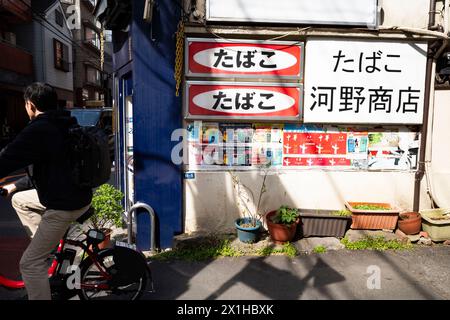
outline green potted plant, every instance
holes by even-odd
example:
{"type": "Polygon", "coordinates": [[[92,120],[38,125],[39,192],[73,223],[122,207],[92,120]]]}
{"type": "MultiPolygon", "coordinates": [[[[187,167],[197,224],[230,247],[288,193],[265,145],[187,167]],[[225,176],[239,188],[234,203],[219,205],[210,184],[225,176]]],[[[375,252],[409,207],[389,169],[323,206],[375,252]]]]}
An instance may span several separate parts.
{"type": "Polygon", "coordinates": [[[88,221],[89,227],[93,229],[101,230],[105,235],[105,241],[99,245],[100,249],[109,245],[110,238],[113,227],[122,227],[123,223],[122,216],[124,209],[121,203],[124,196],[124,194],[113,186],[109,184],[104,184],[95,190],[91,205],[95,213],[88,221]]]}
{"type": "Polygon", "coordinates": [[[297,227],[300,221],[298,209],[287,207],[289,206],[281,206],[278,210],[270,212],[266,214],[266,221],[269,233],[272,240],[277,244],[281,244],[292,241],[294,238],[296,233],[297,227]]]}

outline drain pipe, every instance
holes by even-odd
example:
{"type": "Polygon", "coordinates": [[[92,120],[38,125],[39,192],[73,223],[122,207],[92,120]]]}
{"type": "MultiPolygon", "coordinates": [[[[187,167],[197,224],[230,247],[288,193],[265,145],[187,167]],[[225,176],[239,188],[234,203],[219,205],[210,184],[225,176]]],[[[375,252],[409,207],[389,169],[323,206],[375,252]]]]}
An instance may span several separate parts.
{"type": "MultiPolygon", "coordinates": [[[[420,149],[418,163],[418,170],[415,175],[414,195],[413,206],[413,211],[418,213],[420,205],[420,192],[421,182],[425,173],[426,150],[429,118],[430,102],[431,88],[433,79],[432,78],[434,62],[435,58],[437,58],[437,54],[433,54],[433,50],[436,43],[435,41],[433,44],[429,45],[427,55],[425,84],[423,121],[421,135],[420,149]]],[[[432,31],[435,27],[435,12],[436,0],[430,0],[430,5],[428,29],[432,31]]],[[[440,54],[447,44],[448,40],[445,40],[438,52],[440,54]]],[[[446,33],[445,37],[449,37],[446,33]]],[[[448,0],[446,2],[448,6],[448,0]]],[[[444,17],[446,21],[448,19],[444,17]]]]}
{"type": "Polygon", "coordinates": [[[150,216],[151,220],[151,242],[150,247],[152,252],[155,252],[155,229],[156,231],[155,224],[155,213],[152,207],[144,203],[140,202],[138,202],[131,207],[128,213],[128,243],[131,244],[132,242],[132,231],[133,213],[134,213],[139,209],[143,209],[147,211],[150,216]]]}

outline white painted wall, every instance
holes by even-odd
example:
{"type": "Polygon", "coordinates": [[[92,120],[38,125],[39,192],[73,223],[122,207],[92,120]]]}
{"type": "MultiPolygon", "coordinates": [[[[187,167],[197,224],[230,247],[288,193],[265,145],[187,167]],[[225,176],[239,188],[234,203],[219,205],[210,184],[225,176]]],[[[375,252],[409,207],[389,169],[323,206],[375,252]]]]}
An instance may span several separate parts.
{"type": "Polygon", "coordinates": [[[450,208],[450,132],[449,128],[450,116],[450,90],[439,90],[435,92],[435,109],[430,128],[431,140],[429,147],[431,151],[431,164],[428,166],[430,183],[435,200],[440,207],[446,207],[450,208]]]}
{"type": "MultiPolygon", "coordinates": [[[[268,212],[276,209],[282,205],[286,205],[301,208],[324,209],[338,210],[344,208],[344,201],[358,201],[389,202],[397,205],[404,210],[413,210],[414,173],[390,172],[345,172],[318,170],[302,170],[304,171],[287,172],[268,176],[266,184],[268,191],[263,195],[261,203],[262,212],[268,212]]],[[[230,174],[226,172],[197,172],[195,180],[185,180],[185,232],[202,231],[230,231],[234,229],[233,221],[241,215],[238,205],[238,199],[234,190],[230,174]]],[[[257,172],[236,172],[243,184],[254,192],[253,206],[257,203],[259,192],[263,177],[257,172]]],[[[421,207],[428,208],[430,204],[425,193],[426,188],[422,188],[421,207]]]]}
{"type": "Polygon", "coordinates": [[[428,24],[428,14],[430,2],[429,0],[381,0],[382,16],[381,22],[383,27],[388,27],[397,26],[413,28],[422,28],[426,29],[428,24]]]}

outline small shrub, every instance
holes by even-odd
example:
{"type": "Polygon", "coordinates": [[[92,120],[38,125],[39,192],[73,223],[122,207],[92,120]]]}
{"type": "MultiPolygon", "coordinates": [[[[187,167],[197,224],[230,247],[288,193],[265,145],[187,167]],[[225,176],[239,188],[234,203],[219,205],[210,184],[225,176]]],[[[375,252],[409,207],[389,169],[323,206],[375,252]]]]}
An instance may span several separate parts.
{"type": "Polygon", "coordinates": [[[121,227],[123,222],[122,219],[122,213],[125,211],[121,203],[124,196],[124,194],[113,186],[109,184],[102,184],[99,188],[95,190],[92,201],[92,207],[96,213],[89,219],[89,225],[95,229],[112,228],[112,226],[121,227]]]}
{"type": "Polygon", "coordinates": [[[276,214],[271,217],[272,222],[278,224],[284,224],[289,225],[295,222],[297,219],[299,215],[298,210],[293,208],[290,208],[286,206],[282,206],[277,210],[276,214]]]}

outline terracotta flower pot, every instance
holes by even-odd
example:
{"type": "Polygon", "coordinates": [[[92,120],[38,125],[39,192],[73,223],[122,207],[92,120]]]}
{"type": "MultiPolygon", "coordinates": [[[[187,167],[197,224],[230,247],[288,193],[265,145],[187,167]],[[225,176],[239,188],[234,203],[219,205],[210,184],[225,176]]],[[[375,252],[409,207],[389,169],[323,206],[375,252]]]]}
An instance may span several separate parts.
{"type": "Polygon", "coordinates": [[[400,218],[398,221],[398,228],[404,233],[408,235],[418,234],[421,230],[422,219],[421,218],[420,214],[416,212],[406,212],[400,214],[400,218]]]}
{"type": "Polygon", "coordinates": [[[269,233],[272,240],[277,244],[283,244],[291,241],[294,239],[300,219],[298,219],[293,223],[289,225],[281,224],[276,224],[271,221],[271,217],[276,214],[276,211],[272,211],[266,214],[266,221],[269,233]]]}

